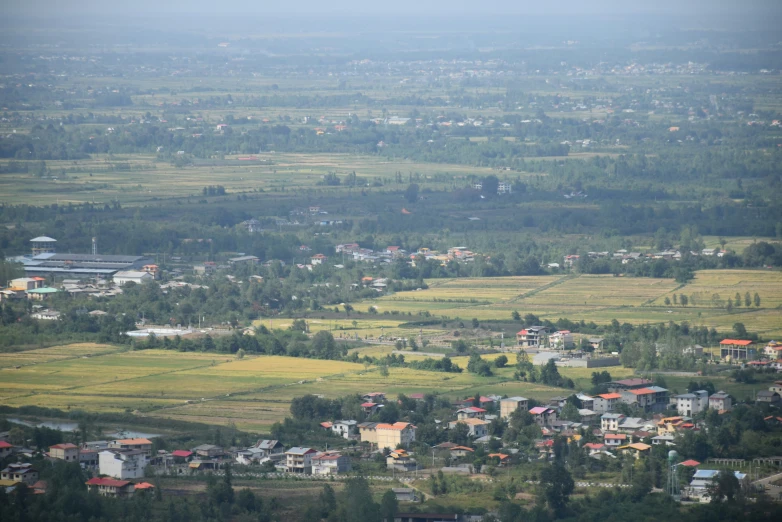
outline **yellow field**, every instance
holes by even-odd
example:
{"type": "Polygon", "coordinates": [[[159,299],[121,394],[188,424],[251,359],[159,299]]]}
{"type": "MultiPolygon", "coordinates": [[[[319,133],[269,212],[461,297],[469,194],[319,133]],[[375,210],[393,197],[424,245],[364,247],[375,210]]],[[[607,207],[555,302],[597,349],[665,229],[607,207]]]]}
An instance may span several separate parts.
{"type": "Polygon", "coordinates": [[[85,357],[119,351],[120,348],[110,345],[106,345],[94,343],[77,343],[68,345],[49,348],[37,349],[14,353],[0,353],[0,369],[10,367],[42,363],[70,358],[85,357]]]}
{"type": "Polygon", "coordinates": [[[363,310],[375,305],[380,312],[389,311],[417,314],[426,310],[434,316],[467,321],[473,318],[480,320],[509,319],[514,310],[523,315],[529,313],[554,321],[560,318],[607,324],[613,319],[634,324],[687,321],[694,325],[712,327],[729,332],[735,322],[742,322],[749,330],[767,337],[782,337],[782,315],[778,309],[782,304],[782,272],[758,270],[713,270],[697,272],[695,279],[683,287],[671,279],[638,278],[591,275],[532,278],[487,278],[426,281],[431,286],[428,290],[402,292],[357,304],[355,308],[363,310]],[[742,297],[748,290],[753,297],[756,291],[761,297],[761,307],[735,308],[731,314],[725,311],[724,303],[738,291],[742,297]],[[672,299],[673,294],[685,294],[696,301],[686,307],[664,304],[665,297],[672,299]]]}
{"type": "MultiPolygon", "coordinates": [[[[331,398],[380,390],[392,396],[404,393],[445,393],[453,397],[465,397],[480,393],[517,394],[540,399],[562,394],[564,390],[533,384],[512,382],[513,368],[497,369],[495,377],[483,378],[465,372],[451,374],[390,367],[388,377],[381,376],[377,367],[345,362],[273,356],[246,357],[240,360],[225,355],[160,351],[111,352],[99,345],[71,345],[38,350],[32,356],[28,353],[6,354],[4,361],[10,366],[0,370],[0,398],[9,406],[31,405],[68,410],[78,409],[99,412],[115,412],[130,411],[142,415],[215,424],[235,424],[241,429],[263,431],[288,415],[291,399],[308,394],[316,394],[331,398]],[[30,361],[33,356],[44,362],[20,366],[25,361],[30,361]],[[92,353],[90,358],[72,358],[76,353],[92,353]]],[[[467,365],[467,357],[458,357],[453,360],[463,368],[467,365]]],[[[417,355],[405,354],[406,359],[424,358],[417,355]]],[[[492,361],[496,355],[486,357],[492,361]]]]}

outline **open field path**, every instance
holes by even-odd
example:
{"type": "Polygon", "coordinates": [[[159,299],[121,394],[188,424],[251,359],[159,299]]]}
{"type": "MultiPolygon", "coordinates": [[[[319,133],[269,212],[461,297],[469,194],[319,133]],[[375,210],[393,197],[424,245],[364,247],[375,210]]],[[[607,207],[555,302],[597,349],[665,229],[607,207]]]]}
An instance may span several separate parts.
{"type": "Polygon", "coordinates": [[[530,290],[508,300],[507,303],[514,303],[535,295],[540,292],[544,291],[564,283],[567,281],[581,277],[578,275],[572,274],[568,274],[552,282],[542,286],[530,290]]]}

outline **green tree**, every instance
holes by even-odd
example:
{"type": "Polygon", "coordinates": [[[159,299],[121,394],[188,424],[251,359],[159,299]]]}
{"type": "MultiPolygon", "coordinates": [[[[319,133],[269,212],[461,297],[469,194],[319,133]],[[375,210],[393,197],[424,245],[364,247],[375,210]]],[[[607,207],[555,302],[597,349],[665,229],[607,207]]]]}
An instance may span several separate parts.
{"type": "Polygon", "coordinates": [[[750,293],[747,291],[744,296],[744,303],[745,307],[750,307],[752,303],[752,299],[750,293]]]}
{"type": "Polygon", "coordinates": [[[412,183],[408,185],[408,186],[404,194],[405,199],[410,203],[415,203],[418,199],[419,191],[419,187],[417,183],[412,183]]]}
{"type": "Polygon", "coordinates": [[[761,301],[761,299],[758,293],[756,292],[754,295],[754,303],[755,307],[760,307],[761,301]]]}
{"type": "Polygon", "coordinates": [[[712,503],[719,503],[725,500],[729,503],[733,502],[739,497],[741,485],[738,479],[732,471],[724,470],[717,475],[717,477],[708,488],[708,492],[712,503]]]}
{"type": "Polygon", "coordinates": [[[543,488],[546,501],[550,508],[554,511],[557,516],[562,516],[569,501],[570,496],[574,490],[575,484],[570,474],[563,465],[556,463],[552,465],[544,467],[540,474],[540,482],[543,488]]]}
{"type": "Polygon", "coordinates": [[[501,355],[494,360],[494,364],[496,368],[504,368],[507,364],[508,360],[507,356],[503,355],[501,355]]]}
{"type": "Polygon", "coordinates": [[[398,502],[395,493],[391,490],[386,491],[381,499],[380,510],[381,520],[386,521],[393,521],[398,513],[398,502]]]}

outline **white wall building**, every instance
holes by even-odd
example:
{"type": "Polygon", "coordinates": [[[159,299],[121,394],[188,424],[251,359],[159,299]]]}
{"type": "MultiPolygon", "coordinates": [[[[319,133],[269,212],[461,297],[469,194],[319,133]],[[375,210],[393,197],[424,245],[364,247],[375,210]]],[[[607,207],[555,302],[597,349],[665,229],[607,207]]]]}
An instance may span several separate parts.
{"type": "Polygon", "coordinates": [[[118,286],[122,286],[129,282],[132,282],[137,284],[141,284],[146,281],[151,281],[155,278],[153,275],[147,272],[139,271],[119,271],[113,277],[113,282],[118,286]]]}
{"type": "Polygon", "coordinates": [[[147,456],[145,452],[140,450],[104,450],[99,453],[99,473],[119,479],[132,479],[144,477],[144,470],[148,462],[147,456]]]}
{"type": "Polygon", "coordinates": [[[679,415],[686,416],[692,416],[709,408],[709,395],[707,391],[699,390],[694,392],[678,395],[674,397],[679,415]]]}

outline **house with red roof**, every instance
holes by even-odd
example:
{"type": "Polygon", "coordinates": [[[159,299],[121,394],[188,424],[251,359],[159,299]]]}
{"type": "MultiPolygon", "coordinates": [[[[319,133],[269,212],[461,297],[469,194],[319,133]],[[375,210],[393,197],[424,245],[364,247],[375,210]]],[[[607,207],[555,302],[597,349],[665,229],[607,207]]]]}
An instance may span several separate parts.
{"type": "Polygon", "coordinates": [[[14,446],[6,441],[0,441],[0,458],[4,458],[10,455],[13,451],[14,446]]]}
{"type": "Polygon", "coordinates": [[[700,462],[697,461],[692,459],[688,459],[678,464],[678,465],[688,467],[695,468],[699,466],[700,462]]]}
{"type": "Polygon", "coordinates": [[[182,463],[187,462],[192,459],[193,455],[194,455],[192,451],[184,450],[174,450],[171,454],[174,459],[174,461],[178,463],[182,463]]]}
{"type": "Polygon", "coordinates": [[[549,328],[542,326],[530,326],[517,332],[517,345],[523,347],[539,347],[548,329],[549,328]]]}
{"type": "Polygon", "coordinates": [[[109,478],[96,478],[89,479],[86,484],[89,491],[95,491],[102,496],[113,497],[130,497],[135,492],[135,486],[130,482],[126,480],[120,480],[109,478]]]}
{"type": "Polygon", "coordinates": [[[343,455],[339,452],[322,452],[318,453],[311,458],[312,468],[313,475],[334,475],[350,471],[351,467],[351,463],[349,457],[343,455]]]}
{"type": "Polygon", "coordinates": [[[459,458],[467,456],[473,454],[474,450],[471,448],[463,446],[455,446],[449,449],[451,457],[455,457],[459,458]]]}

